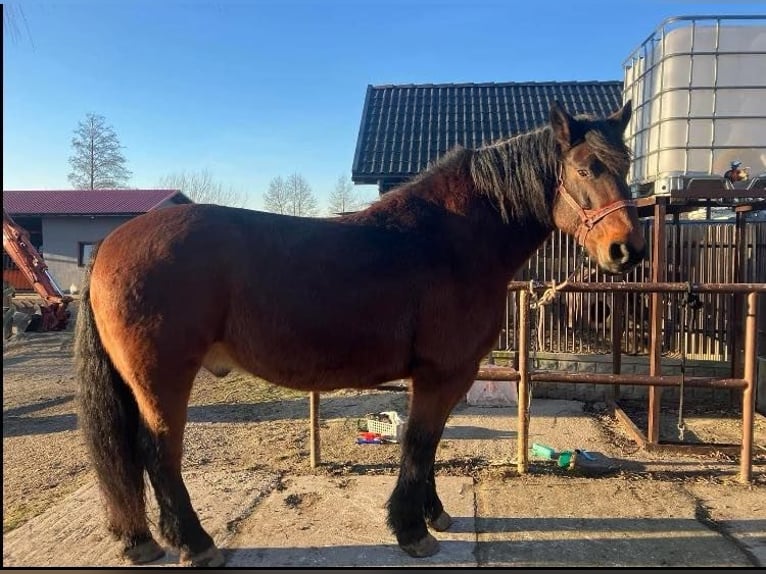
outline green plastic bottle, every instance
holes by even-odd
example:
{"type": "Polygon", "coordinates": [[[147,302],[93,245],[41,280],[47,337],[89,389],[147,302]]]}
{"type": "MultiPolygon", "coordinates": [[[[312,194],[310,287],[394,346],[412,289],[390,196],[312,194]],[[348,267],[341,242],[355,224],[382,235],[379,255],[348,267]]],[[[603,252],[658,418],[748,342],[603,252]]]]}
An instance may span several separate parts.
{"type": "Polygon", "coordinates": [[[551,447],[537,443],[533,443],[531,450],[531,454],[536,457],[541,458],[548,460],[552,460],[556,458],[557,454],[556,450],[551,447]]]}
{"type": "Polygon", "coordinates": [[[567,450],[560,453],[558,459],[558,466],[562,468],[567,468],[571,470],[575,467],[577,454],[576,452],[571,451],[567,450]]]}

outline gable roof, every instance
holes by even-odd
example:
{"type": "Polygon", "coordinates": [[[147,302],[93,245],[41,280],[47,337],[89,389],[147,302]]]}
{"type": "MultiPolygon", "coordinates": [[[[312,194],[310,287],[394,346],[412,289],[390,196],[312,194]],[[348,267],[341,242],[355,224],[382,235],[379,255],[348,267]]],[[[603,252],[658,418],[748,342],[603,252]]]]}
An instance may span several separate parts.
{"type": "Polygon", "coordinates": [[[194,203],[178,190],[166,189],[120,189],[98,190],[71,190],[11,190],[3,191],[3,207],[10,215],[136,215],[153,210],[165,202],[178,203],[194,203]]]}
{"type": "Polygon", "coordinates": [[[356,183],[381,183],[387,180],[398,183],[418,173],[455,145],[477,148],[497,140],[524,133],[547,123],[551,103],[556,99],[572,114],[590,113],[600,116],[610,114],[621,106],[623,85],[621,81],[526,82],[400,85],[368,85],[352,169],[352,180],[356,183]]]}

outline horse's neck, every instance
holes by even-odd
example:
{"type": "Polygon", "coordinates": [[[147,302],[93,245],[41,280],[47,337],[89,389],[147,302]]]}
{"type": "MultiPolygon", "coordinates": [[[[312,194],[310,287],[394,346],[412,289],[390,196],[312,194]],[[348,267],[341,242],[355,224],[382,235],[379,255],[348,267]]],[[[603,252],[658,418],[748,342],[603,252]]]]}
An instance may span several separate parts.
{"type": "Polygon", "coordinates": [[[537,222],[532,223],[528,222],[521,223],[511,220],[503,224],[505,227],[500,237],[499,242],[502,246],[502,265],[508,280],[533,256],[535,252],[550,236],[553,230],[537,222]]]}
{"type": "Polygon", "coordinates": [[[437,234],[439,241],[456,241],[456,252],[471,253],[471,258],[487,266],[486,273],[509,280],[551,233],[552,229],[530,217],[522,221],[511,216],[509,221],[504,221],[500,210],[491,199],[477,190],[470,179],[449,176],[443,173],[428,174],[391,192],[364,210],[343,218],[344,220],[358,224],[378,226],[405,231],[433,233],[437,234]]]}

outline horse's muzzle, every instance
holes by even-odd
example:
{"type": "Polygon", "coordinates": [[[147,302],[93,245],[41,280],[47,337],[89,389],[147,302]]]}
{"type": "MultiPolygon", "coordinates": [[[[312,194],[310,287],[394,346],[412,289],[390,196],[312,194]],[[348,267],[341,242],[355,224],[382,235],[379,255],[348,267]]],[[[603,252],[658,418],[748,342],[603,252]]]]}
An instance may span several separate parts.
{"type": "Polygon", "coordinates": [[[615,274],[621,274],[629,271],[644,259],[646,253],[646,249],[645,245],[640,248],[636,248],[629,243],[612,242],[609,247],[607,259],[600,262],[601,267],[607,272],[615,274]]]}

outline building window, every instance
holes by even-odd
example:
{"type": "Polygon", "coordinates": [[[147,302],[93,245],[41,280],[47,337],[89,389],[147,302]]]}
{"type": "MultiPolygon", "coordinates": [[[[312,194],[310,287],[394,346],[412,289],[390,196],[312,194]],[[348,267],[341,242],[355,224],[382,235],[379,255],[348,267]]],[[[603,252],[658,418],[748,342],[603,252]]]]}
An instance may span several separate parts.
{"type": "Polygon", "coordinates": [[[89,263],[92,251],[96,243],[90,243],[80,242],[78,245],[78,267],[84,267],[89,263]]]}

